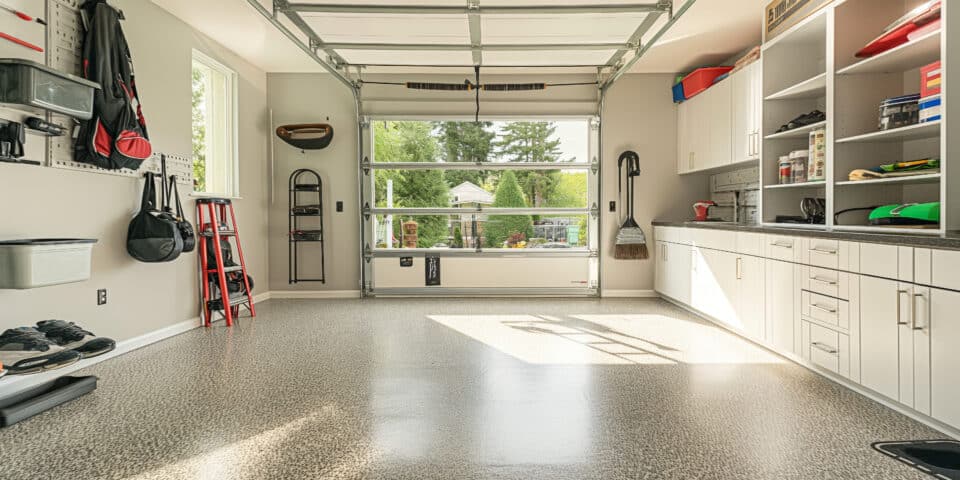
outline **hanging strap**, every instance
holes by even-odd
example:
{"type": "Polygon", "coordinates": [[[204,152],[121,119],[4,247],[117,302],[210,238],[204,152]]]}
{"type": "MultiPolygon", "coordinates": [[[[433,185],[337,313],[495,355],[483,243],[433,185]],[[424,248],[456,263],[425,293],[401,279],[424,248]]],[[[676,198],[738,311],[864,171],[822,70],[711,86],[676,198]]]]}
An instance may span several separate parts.
{"type": "Polygon", "coordinates": [[[143,175],[145,179],[141,203],[141,211],[151,211],[156,209],[156,201],[155,178],[153,172],[148,172],[143,175]]]}
{"type": "Polygon", "coordinates": [[[175,200],[176,213],[176,217],[180,220],[184,220],[184,213],[181,201],[178,190],[177,182],[177,178],[174,174],[169,177],[170,186],[169,189],[168,197],[173,203],[175,200]]]}

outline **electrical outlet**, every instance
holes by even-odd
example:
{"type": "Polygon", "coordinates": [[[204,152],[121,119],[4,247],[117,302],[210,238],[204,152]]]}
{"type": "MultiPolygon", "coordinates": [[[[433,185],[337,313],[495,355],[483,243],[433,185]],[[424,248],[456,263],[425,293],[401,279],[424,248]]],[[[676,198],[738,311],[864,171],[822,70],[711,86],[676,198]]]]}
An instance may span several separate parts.
{"type": "Polygon", "coordinates": [[[97,304],[98,306],[105,305],[107,302],[107,290],[105,289],[98,289],[97,292],[97,304]]]}
{"type": "Polygon", "coordinates": [[[342,213],[344,210],[344,205],[343,201],[337,201],[336,204],[336,211],[342,213]]]}
{"type": "Polygon", "coordinates": [[[616,201],[610,201],[609,204],[609,211],[612,212],[616,212],[616,201]]]}

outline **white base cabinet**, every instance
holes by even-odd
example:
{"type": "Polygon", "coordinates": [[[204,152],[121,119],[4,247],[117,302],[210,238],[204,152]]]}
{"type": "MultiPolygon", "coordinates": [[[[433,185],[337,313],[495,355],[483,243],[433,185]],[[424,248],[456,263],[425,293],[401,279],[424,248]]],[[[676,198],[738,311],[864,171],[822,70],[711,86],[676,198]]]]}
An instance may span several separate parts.
{"type": "Polygon", "coordinates": [[[691,246],[658,241],[655,245],[657,249],[655,253],[656,263],[656,290],[661,293],[682,303],[687,304],[691,302],[691,246]]]}
{"type": "Polygon", "coordinates": [[[765,291],[766,331],[766,342],[777,351],[795,354],[800,354],[799,344],[801,339],[797,336],[799,308],[798,304],[799,288],[797,280],[799,267],[795,264],[777,260],[765,259],[765,266],[766,287],[765,291]]]}
{"type": "Polygon", "coordinates": [[[960,292],[935,289],[930,289],[930,322],[929,326],[931,369],[931,416],[960,429],[960,292]]]}

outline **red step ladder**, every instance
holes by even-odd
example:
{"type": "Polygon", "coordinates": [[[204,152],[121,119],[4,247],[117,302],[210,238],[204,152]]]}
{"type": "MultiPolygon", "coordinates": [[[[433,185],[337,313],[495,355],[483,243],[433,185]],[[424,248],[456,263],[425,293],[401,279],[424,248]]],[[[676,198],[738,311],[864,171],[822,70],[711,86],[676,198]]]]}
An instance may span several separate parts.
{"type": "Polygon", "coordinates": [[[203,198],[197,200],[197,223],[201,240],[199,244],[199,253],[202,289],[202,309],[204,313],[204,323],[207,328],[211,326],[214,314],[220,313],[225,320],[227,327],[233,326],[234,319],[239,317],[241,305],[248,309],[252,318],[256,315],[235,215],[231,200],[222,198],[203,198]],[[232,237],[238,254],[239,264],[226,266],[223,257],[222,242],[229,242],[232,237]],[[228,288],[228,274],[240,271],[243,281],[243,292],[230,294],[228,288]],[[208,264],[208,239],[212,239],[212,246],[216,263],[212,265],[208,264]]]}

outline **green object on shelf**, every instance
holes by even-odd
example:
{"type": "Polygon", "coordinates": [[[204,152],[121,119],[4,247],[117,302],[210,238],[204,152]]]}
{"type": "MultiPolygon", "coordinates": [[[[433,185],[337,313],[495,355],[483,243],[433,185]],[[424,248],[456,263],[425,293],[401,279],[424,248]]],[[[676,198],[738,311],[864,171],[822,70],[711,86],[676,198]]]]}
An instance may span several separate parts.
{"type": "Polygon", "coordinates": [[[931,202],[933,203],[888,205],[876,208],[869,214],[869,221],[871,225],[917,225],[938,224],[940,220],[940,202],[931,202]]]}

